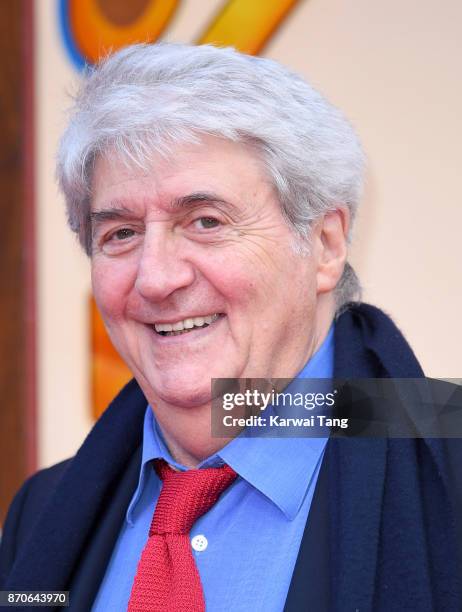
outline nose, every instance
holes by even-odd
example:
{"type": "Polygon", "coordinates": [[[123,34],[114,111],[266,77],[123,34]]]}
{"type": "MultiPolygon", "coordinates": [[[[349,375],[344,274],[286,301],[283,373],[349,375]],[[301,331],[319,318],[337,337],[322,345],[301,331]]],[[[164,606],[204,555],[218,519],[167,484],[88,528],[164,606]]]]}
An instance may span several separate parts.
{"type": "Polygon", "coordinates": [[[135,282],[135,288],[142,297],[152,302],[161,302],[178,290],[189,286],[194,282],[195,276],[193,264],[188,261],[182,248],[181,239],[168,231],[161,223],[156,223],[151,227],[146,228],[145,238],[138,263],[137,276],[135,282]]]}

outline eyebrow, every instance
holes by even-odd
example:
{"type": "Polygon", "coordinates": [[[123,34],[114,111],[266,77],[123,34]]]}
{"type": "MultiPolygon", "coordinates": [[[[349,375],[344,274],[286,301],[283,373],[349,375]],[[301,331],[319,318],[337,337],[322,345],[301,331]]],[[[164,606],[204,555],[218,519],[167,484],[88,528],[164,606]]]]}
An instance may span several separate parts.
{"type": "MultiPolygon", "coordinates": [[[[205,203],[216,204],[221,204],[233,211],[238,212],[239,209],[232,203],[211,192],[195,192],[183,196],[175,198],[170,202],[169,207],[172,211],[193,208],[205,203]]],[[[105,221],[111,221],[123,219],[132,219],[137,217],[136,213],[128,207],[114,203],[116,205],[111,205],[107,208],[90,212],[90,218],[92,225],[97,225],[105,221]]]]}
{"type": "Polygon", "coordinates": [[[193,192],[193,193],[173,199],[170,205],[172,209],[182,209],[191,207],[191,208],[205,203],[216,204],[221,204],[223,205],[232,211],[238,212],[239,209],[235,205],[212,192],[193,192]]]}
{"type": "Polygon", "coordinates": [[[90,212],[90,216],[91,222],[96,224],[100,223],[104,221],[109,221],[121,219],[126,219],[135,217],[133,211],[128,208],[124,206],[110,206],[109,208],[90,212]]]}

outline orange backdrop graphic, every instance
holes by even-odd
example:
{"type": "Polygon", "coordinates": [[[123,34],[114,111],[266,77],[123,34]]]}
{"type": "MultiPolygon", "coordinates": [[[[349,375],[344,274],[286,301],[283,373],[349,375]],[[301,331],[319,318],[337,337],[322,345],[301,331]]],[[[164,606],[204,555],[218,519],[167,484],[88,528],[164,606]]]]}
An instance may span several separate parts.
{"type": "MultiPolygon", "coordinates": [[[[80,56],[81,64],[92,64],[108,53],[135,42],[154,42],[167,30],[180,4],[179,0],[86,0],[64,0],[65,5],[63,9],[65,37],[69,46],[80,56]]],[[[258,54],[294,7],[301,0],[228,0],[209,22],[197,40],[197,44],[213,44],[221,46],[233,46],[241,51],[251,54],[258,54]]],[[[120,389],[132,375],[111,344],[94,301],[91,299],[91,359],[92,413],[96,419],[120,389]]]]}

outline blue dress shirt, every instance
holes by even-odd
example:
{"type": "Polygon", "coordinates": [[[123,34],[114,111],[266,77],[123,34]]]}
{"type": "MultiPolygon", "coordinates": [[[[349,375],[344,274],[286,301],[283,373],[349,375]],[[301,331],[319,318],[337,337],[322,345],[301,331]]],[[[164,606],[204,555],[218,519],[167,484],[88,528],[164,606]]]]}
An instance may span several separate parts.
{"type": "MultiPolygon", "coordinates": [[[[214,467],[225,462],[233,468],[239,476],[230,488],[224,492],[213,508],[196,522],[190,534],[195,558],[204,591],[207,612],[281,612],[284,607],[320,468],[327,438],[249,437],[238,436],[217,453],[203,461],[198,467],[214,467]]],[[[164,442],[152,410],[148,405],[144,423],[142,458],[139,481],[92,610],[98,612],[126,610],[138,562],[145,544],[154,509],[161,489],[161,482],[152,468],[151,460],[161,458],[181,470],[187,469],[172,458],[164,442]]],[[[332,327],[323,344],[296,378],[332,378],[334,347],[332,327]]]]}

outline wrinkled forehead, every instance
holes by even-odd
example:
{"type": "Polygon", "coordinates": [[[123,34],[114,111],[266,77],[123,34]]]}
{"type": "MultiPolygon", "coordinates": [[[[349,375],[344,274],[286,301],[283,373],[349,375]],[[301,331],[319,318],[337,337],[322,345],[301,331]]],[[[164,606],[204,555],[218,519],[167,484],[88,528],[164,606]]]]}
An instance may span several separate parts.
{"type": "Polygon", "coordinates": [[[98,155],[93,163],[90,201],[92,210],[118,205],[128,198],[134,202],[147,198],[161,202],[163,207],[177,209],[197,202],[211,200],[222,200],[244,204],[258,195],[264,194],[273,195],[273,186],[264,170],[264,166],[254,147],[244,143],[237,143],[219,138],[204,136],[199,142],[170,145],[169,151],[152,149],[137,157],[131,154],[130,150],[110,146],[98,155]]]}
{"type": "Polygon", "coordinates": [[[219,136],[193,131],[183,133],[180,139],[166,136],[162,131],[156,138],[142,134],[134,133],[124,138],[118,138],[114,141],[103,141],[93,148],[91,158],[89,170],[89,178],[91,179],[97,163],[102,159],[108,162],[112,161],[118,165],[122,165],[128,168],[133,172],[139,171],[152,172],[158,167],[167,166],[174,167],[177,162],[179,155],[189,154],[190,162],[198,161],[206,155],[228,157],[237,151],[239,155],[245,155],[247,159],[253,158],[255,164],[260,164],[261,170],[265,174],[266,168],[264,152],[258,139],[248,137],[244,135],[237,140],[232,140],[219,136]]]}

